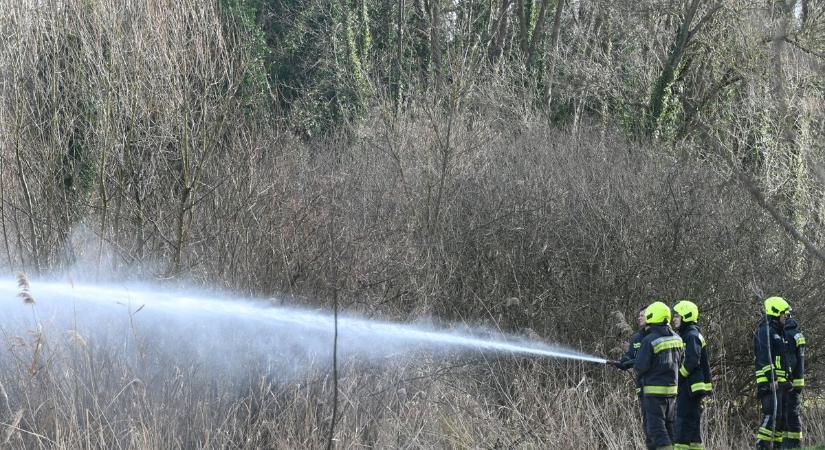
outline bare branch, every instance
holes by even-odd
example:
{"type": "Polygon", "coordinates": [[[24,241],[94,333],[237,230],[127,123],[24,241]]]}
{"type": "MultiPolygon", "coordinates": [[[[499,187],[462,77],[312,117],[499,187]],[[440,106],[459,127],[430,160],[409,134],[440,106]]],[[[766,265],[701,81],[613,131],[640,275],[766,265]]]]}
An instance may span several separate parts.
{"type": "Polygon", "coordinates": [[[785,230],[790,235],[804,246],[807,251],[822,262],[825,262],[825,253],[803,234],[785,217],[778,211],[776,207],[769,203],[764,194],[753,179],[744,172],[741,171],[737,174],[739,179],[749,192],[756,202],[772,216],[776,222],[780,224],[785,230]]]}
{"type": "Polygon", "coordinates": [[[803,46],[799,43],[793,39],[792,39],[785,35],[784,41],[790,44],[806,53],[819,58],[825,60],[825,53],[819,52],[808,48],[803,46]]]}
{"type": "Polygon", "coordinates": [[[732,158],[718,138],[714,138],[709,131],[709,126],[701,120],[696,124],[708,140],[712,144],[719,155],[727,162],[729,167],[733,170],[736,177],[748,191],[753,199],[765,210],[769,213],[774,220],[793,238],[802,244],[808,252],[822,262],[825,262],[825,253],[800,231],[770,203],[755,181],[749,174],[737,167],[732,158]]]}

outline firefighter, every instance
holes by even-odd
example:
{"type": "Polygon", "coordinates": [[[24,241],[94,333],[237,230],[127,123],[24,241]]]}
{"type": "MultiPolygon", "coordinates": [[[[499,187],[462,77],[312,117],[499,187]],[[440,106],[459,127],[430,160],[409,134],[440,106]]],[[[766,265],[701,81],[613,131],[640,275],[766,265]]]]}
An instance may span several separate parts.
{"type": "MultiPolygon", "coordinates": [[[[626,370],[633,368],[636,354],[641,345],[642,340],[646,334],[645,311],[646,308],[643,308],[638,311],[637,321],[639,328],[630,338],[628,345],[628,348],[619,360],[609,360],[605,363],[621,370],[626,370]]],[[[637,389],[637,393],[640,393],[640,389],[637,389]]]]}
{"type": "Polygon", "coordinates": [[[784,420],[785,428],[783,443],[783,448],[801,448],[802,430],[800,416],[800,409],[801,405],[800,396],[805,385],[804,376],[804,368],[806,341],[795,320],[789,315],[785,322],[784,326],[788,363],[790,371],[791,390],[785,392],[783,403],[785,414],[784,420]]]}
{"type": "Polygon", "coordinates": [[[642,407],[645,419],[644,425],[648,449],[672,449],[673,437],[673,424],[675,413],[675,398],[677,391],[678,372],[681,360],[683,344],[682,339],[670,328],[671,309],[662,302],[654,302],[645,310],[645,317],[648,329],[647,335],[643,338],[635,359],[634,366],[642,385],[642,407]]]}
{"type": "Polygon", "coordinates": [[[673,306],[673,328],[677,330],[684,343],[684,359],[679,371],[679,381],[676,402],[675,437],[675,450],[699,450],[704,448],[702,443],[700,426],[702,410],[702,398],[712,392],[708,354],[705,340],[701,334],[697,323],[699,312],[697,305],[688,300],[682,300],[673,306]]]}
{"type": "Polygon", "coordinates": [[[763,449],[780,448],[784,437],[784,422],[782,402],[785,391],[790,390],[792,384],[787,380],[789,369],[786,348],[784,325],[791,307],[782,297],[768,297],[764,302],[764,316],[761,320],[754,335],[755,371],[757,387],[757,396],[761,403],[762,411],[762,420],[757,431],[757,449],[763,449]]]}
{"type": "MultiPolygon", "coordinates": [[[[637,322],[639,328],[630,338],[627,349],[623,356],[618,360],[608,360],[606,363],[620,370],[626,371],[634,367],[635,360],[638,350],[641,346],[641,342],[647,333],[646,328],[645,312],[646,308],[645,306],[638,311],[637,322]]],[[[641,382],[640,377],[636,376],[636,393],[639,399],[639,405],[642,406],[641,382]]],[[[644,428],[644,410],[642,410],[642,422],[644,428]]]]}

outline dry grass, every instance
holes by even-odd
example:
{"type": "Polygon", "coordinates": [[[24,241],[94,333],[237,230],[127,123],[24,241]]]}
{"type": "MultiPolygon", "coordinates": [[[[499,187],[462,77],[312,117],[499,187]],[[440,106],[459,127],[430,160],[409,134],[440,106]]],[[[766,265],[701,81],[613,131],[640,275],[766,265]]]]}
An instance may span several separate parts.
{"type": "MultiPolygon", "coordinates": [[[[105,343],[118,341],[97,331],[94,337],[81,338],[76,332],[50,338],[43,351],[44,366],[34,374],[29,374],[24,349],[13,347],[3,355],[0,373],[4,443],[13,448],[73,449],[114,448],[320,448],[325,446],[331,411],[332,383],[329,370],[316,367],[286,381],[276,373],[263,373],[251,368],[242,376],[204,368],[202,362],[153,346],[136,357],[124,354],[122,347],[105,343]]],[[[638,408],[629,375],[588,363],[498,356],[400,355],[379,365],[345,361],[339,382],[339,419],[335,434],[335,448],[480,448],[565,449],[598,448],[614,449],[643,448],[638,408]]],[[[740,405],[716,398],[707,403],[704,435],[709,448],[749,448],[756,414],[753,404],[740,405]]],[[[807,436],[816,442],[825,439],[823,402],[806,402],[807,436]]]]}

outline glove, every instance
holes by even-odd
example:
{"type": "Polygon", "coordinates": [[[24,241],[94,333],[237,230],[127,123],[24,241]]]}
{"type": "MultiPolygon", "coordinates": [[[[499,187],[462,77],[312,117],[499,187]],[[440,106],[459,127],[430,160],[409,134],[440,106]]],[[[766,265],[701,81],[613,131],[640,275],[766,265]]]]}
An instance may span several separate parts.
{"type": "Polygon", "coordinates": [[[608,360],[607,359],[606,364],[611,366],[617,369],[622,370],[624,369],[623,365],[620,361],[614,360],[608,360]]]}
{"type": "MultiPolygon", "coordinates": [[[[773,390],[771,384],[772,383],[765,383],[757,386],[757,397],[763,397],[761,396],[772,394],[773,390]]],[[[775,389],[777,393],[782,393],[779,385],[777,384],[775,389]]]]}
{"type": "Polygon", "coordinates": [[[793,388],[792,382],[788,381],[784,381],[786,382],[780,382],[778,385],[778,391],[786,392],[790,392],[793,388]]]}
{"type": "Polygon", "coordinates": [[[797,394],[801,394],[803,390],[804,389],[800,387],[796,387],[791,390],[792,393],[797,394]]]}
{"type": "Polygon", "coordinates": [[[701,391],[691,391],[689,394],[690,397],[696,399],[702,399],[707,398],[712,396],[712,392],[708,391],[704,391],[700,390],[701,391]]]}

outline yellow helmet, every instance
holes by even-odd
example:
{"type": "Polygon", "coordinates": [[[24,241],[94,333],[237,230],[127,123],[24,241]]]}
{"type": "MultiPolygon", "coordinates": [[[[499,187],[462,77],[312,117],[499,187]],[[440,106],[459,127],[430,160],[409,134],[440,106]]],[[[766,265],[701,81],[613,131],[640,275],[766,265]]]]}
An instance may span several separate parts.
{"type": "Polygon", "coordinates": [[[770,316],[777,317],[790,311],[790,306],[786,300],[781,297],[776,296],[767,298],[764,302],[764,310],[766,314],[770,316]]]}
{"type": "Polygon", "coordinates": [[[697,305],[692,302],[688,300],[680,300],[677,304],[673,306],[673,310],[681,316],[683,322],[697,322],[699,315],[699,311],[697,305]]]}
{"type": "Polygon", "coordinates": [[[667,323],[671,320],[671,310],[666,304],[660,301],[657,301],[648,306],[645,312],[646,324],[651,325],[667,323]]]}

